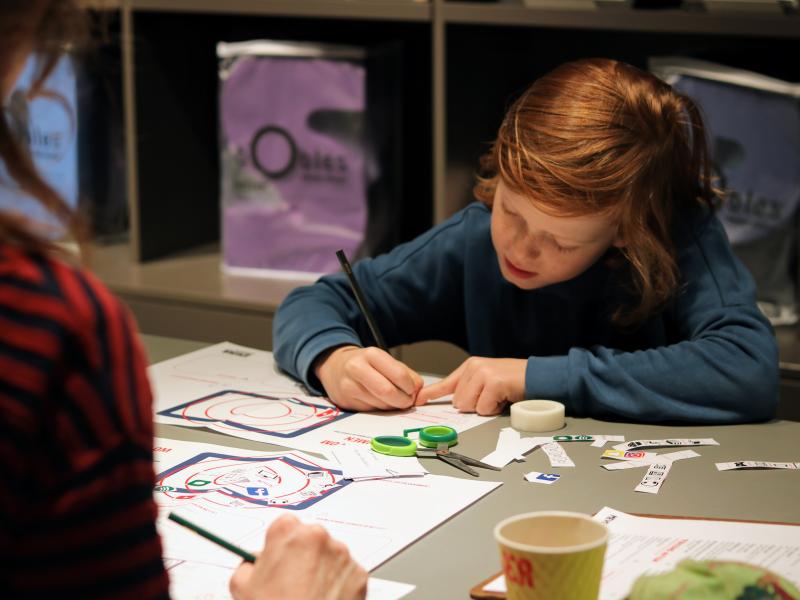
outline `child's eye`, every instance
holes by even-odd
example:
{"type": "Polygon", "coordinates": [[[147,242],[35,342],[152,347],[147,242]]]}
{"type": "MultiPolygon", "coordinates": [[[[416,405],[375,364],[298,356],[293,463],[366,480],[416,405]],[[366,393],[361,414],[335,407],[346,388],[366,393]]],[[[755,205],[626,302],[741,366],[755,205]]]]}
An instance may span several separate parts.
{"type": "Polygon", "coordinates": [[[558,252],[563,253],[569,253],[574,251],[578,248],[576,247],[563,246],[554,241],[554,243],[556,248],[558,252]]]}

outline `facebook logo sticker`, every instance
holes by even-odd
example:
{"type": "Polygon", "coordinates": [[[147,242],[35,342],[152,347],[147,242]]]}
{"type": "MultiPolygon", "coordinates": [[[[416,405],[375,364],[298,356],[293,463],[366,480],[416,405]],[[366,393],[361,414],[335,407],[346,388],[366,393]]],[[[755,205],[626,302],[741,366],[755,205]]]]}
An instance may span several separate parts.
{"type": "Polygon", "coordinates": [[[555,482],[560,478],[560,474],[546,473],[542,473],[533,471],[525,474],[525,479],[530,482],[537,483],[547,484],[551,484],[555,482]]]}
{"type": "Polygon", "coordinates": [[[251,496],[261,497],[265,497],[269,495],[268,488],[264,487],[246,487],[247,494],[251,496]]]}

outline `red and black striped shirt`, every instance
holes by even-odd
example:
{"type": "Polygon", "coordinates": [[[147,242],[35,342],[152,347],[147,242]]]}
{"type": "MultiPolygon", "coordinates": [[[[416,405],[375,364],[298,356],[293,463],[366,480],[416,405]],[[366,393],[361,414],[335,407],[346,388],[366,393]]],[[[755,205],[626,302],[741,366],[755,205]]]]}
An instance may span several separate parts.
{"type": "Polygon", "coordinates": [[[146,364],[131,315],[93,275],[51,258],[28,253],[0,242],[0,586],[7,597],[57,596],[76,598],[167,598],[168,584],[161,557],[161,544],[155,526],[156,508],[152,495],[154,476],[152,461],[152,398],[145,372],[146,364]]]}

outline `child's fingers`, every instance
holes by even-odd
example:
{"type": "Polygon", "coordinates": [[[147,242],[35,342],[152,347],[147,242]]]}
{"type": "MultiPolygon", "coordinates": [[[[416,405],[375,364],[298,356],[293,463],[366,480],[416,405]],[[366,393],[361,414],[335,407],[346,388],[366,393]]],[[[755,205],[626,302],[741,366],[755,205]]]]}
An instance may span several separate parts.
{"type": "MultiPolygon", "coordinates": [[[[371,349],[366,352],[367,362],[377,371],[381,373],[389,382],[410,398],[413,397],[418,388],[417,381],[414,377],[416,374],[403,363],[397,360],[388,353],[378,349],[371,349]]],[[[421,377],[417,377],[421,382],[421,377]]]]}
{"type": "Polygon", "coordinates": [[[437,382],[422,388],[417,395],[416,405],[421,405],[425,404],[429,401],[452,393],[454,392],[465,367],[463,366],[467,363],[463,363],[459,367],[443,379],[437,382]]]}
{"type": "Polygon", "coordinates": [[[461,412],[475,412],[475,407],[480,396],[484,388],[484,381],[482,377],[477,376],[473,373],[467,371],[461,378],[457,387],[453,395],[453,406],[461,412]]]}
{"type": "Polygon", "coordinates": [[[484,416],[489,416],[499,414],[503,409],[506,403],[505,398],[497,393],[497,391],[485,386],[477,400],[474,409],[477,414],[484,416]]]}
{"type": "Polygon", "coordinates": [[[358,392],[348,400],[349,408],[358,412],[367,412],[379,410],[395,409],[395,407],[389,405],[379,397],[376,396],[360,383],[356,382],[358,392]]]}
{"type": "Polygon", "coordinates": [[[412,395],[406,394],[400,389],[381,372],[368,363],[364,363],[353,376],[356,381],[364,390],[366,394],[359,398],[377,409],[404,409],[410,407],[414,400],[412,395]]]}

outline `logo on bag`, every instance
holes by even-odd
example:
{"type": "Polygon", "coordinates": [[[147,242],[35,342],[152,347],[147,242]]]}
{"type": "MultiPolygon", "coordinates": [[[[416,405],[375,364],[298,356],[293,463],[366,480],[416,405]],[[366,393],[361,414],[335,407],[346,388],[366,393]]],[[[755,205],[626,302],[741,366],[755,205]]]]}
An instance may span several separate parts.
{"type": "Polygon", "coordinates": [[[308,181],[343,183],[349,171],[346,158],[341,155],[332,154],[316,149],[309,150],[299,147],[294,138],[285,128],[275,125],[266,125],[258,130],[253,137],[250,146],[251,160],[256,169],[268,179],[274,180],[283,179],[299,170],[301,178],[308,181]]]}
{"type": "Polygon", "coordinates": [[[27,90],[17,89],[11,95],[5,108],[10,126],[16,137],[28,146],[34,158],[58,163],[73,146],[77,135],[77,118],[73,108],[68,99],[53,89],[40,89],[35,97],[29,99],[27,90]],[[49,119],[31,118],[34,112],[40,116],[45,113],[49,119]]]}

